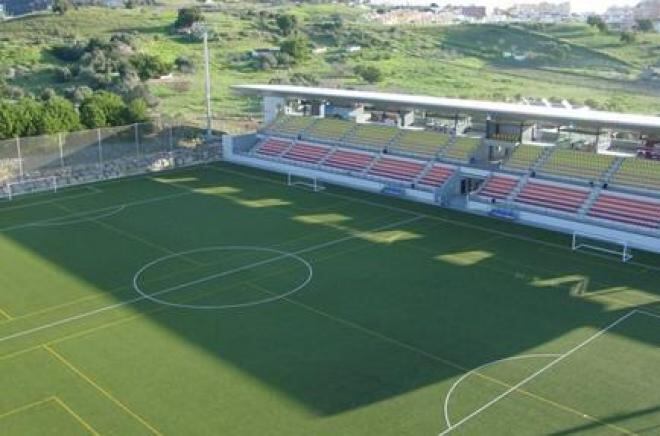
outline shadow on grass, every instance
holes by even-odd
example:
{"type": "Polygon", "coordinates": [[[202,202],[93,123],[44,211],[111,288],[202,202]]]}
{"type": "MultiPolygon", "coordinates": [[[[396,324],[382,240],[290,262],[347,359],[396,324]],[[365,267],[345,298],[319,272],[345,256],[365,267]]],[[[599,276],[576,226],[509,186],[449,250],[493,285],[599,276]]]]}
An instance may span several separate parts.
{"type": "MultiPolygon", "coordinates": [[[[222,245],[249,245],[270,246],[305,237],[305,241],[287,246],[290,251],[310,249],[301,254],[314,265],[314,279],[303,291],[285,300],[242,310],[204,311],[168,309],[152,314],[153,305],[134,309],[162,327],[289,397],[317,415],[330,416],[377,403],[447,380],[484,363],[538,349],[583,326],[603,327],[631,309],[606,305],[603,300],[582,298],[571,292],[577,280],[582,294],[608,286],[624,286],[642,289],[648,294],[660,298],[660,289],[648,287],[656,273],[637,274],[635,268],[587,260],[549,246],[494,235],[486,229],[427,219],[378,230],[374,229],[410,218],[411,214],[386,208],[393,205],[472,225],[534,236],[557,243],[567,242],[560,236],[489,220],[332,188],[330,192],[351,196],[346,198],[326,196],[240,175],[235,167],[224,165],[211,168],[164,173],[153,179],[137,179],[103,187],[106,192],[97,201],[120,201],[125,197],[150,198],[189,190],[186,196],[133,210],[106,219],[110,225],[175,251],[222,245]],[[355,197],[378,202],[383,208],[354,201],[355,197]],[[342,239],[346,240],[315,250],[308,247],[342,239]],[[605,272],[604,265],[614,266],[605,272]]],[[[34,229],[3,234],[64,271],[100,289],[110,290],[119,277],[128,281],[139,267],[164,254],[158,250],[94,226],[86,234],[74,227],[34,229]],[[70,243],[76,237],[86,237],[85,243],[70,243]]],[[[629,339],[645,343],[659,340],[651,333],[629,339]]],[[[262,172],[239,169],[244,175],[262,177],[262,172]]],[[[576,345],[571,341],[565,344],[566,349],[576,345]]]]}

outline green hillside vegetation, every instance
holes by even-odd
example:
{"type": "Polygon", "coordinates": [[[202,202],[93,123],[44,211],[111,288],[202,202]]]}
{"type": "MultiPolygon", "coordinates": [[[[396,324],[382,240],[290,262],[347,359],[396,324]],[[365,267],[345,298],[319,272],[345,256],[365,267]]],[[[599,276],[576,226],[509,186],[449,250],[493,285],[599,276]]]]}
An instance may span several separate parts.
{"type": "MultiPolygon", "coordinates": [[[[366,21],[364,9],[331,4],[313,4],[268,6],[259,2],[223,3],[221,7],[204,10],[205,23],[211,31],[212,99],[215,118],[235,121],[259,115],[259,102],[234,95],[229,90],[230,85],[240,83],[290,83],[307,85],[340,86],[505,101],[525,97],[563,99],[601,109],[660,114],[660,88],[657,81],[643,78],[647,66],[660,65],[660,35],[649,33],[639,34],[635,43],[622,43],[619,33],[603,34],[585,25],[535,26],[384,26],[366,21]],[[297,59],[289,54],[273,52],[257,58],[250,55],[251,50],[279,47],[292,38],[309,45],[305,55],[297,59]],[[293,27],[283,30],[278,24],[278,16],[295,17],[293,27]],[[368,81],[359,72],[367,68],[380,70],[377,80],[368,81]],[[506,52],[527,57],[523,61],[504,56],[506,52]],[[345,47],[359,45],[360,51],[348,53],[345,47]],[[313,47],[326,49],[312,54],[313,47]]],[[[74,63],[64,61],[53,54],[53,47],[64,44],[88,44],[92,37],[107,42],[114,35],[129,35],[134,52],[131,56],[152,56],[174,72],[174,78],[167,80],[148,80],[149,96],[154,95],[153,112],[180,119],[197,120],[204,114],[204,78],[202,48],[198,35],[179,34],[173,30],[180,1],[170,0],[164,5],[129,9],[80,8],[61,15],[41,15],[0,23],[0,72],[15,71],[15,77],[6,79],[10,95],[18,87],[38,96],[48,87],[63,95],[74,86],[97,86],[76,75],[66,79],[62,69],[75,67],[74,63]],[[185,62],[185,69],[176,67],[185,62]]]]}

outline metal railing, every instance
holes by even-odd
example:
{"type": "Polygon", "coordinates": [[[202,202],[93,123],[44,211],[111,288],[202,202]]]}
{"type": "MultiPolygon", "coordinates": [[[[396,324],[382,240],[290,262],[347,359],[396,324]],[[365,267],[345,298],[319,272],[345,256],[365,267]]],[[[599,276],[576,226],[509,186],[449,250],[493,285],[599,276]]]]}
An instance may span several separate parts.
{"type": "Polygon", "coordinates": [[[7,196],[8,184],[47,177],[57,177],[57,186],[67,186],[191,165],[220,159],[221,147],[219,139],[208,140],[203,129],[195,126],[167,124],[158,121],[146,123],[48,135],[0,140],[0,196],[7,196]]]}

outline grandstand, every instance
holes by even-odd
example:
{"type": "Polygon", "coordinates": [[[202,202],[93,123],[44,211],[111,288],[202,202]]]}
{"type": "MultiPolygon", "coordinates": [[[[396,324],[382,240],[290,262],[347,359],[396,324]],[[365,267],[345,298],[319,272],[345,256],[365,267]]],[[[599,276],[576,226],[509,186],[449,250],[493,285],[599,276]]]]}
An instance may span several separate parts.
{"type": "Polygon", "coordinates": [[[304,139],[321,141],[326,142],[341,142],[346,135],[355,127],[356,124],[336,119],[327,119],[318,119],[305,131],[299,133],[304,139]]]}
{"type": "Polygon", "coordinates": [[[660,162],[635,158],[628,158],[623,160],[622,164],[612,179],[612,184],[644,189],[657,192],[660,190],[660,162]]]}
{"type": "Polygon", "coordinates": [[[538,162],[541,157],[548,149],[543,147],[522,144],[517,147],[509,158],[504,164],[504,168],[513,171],[518,171],[527,172],[538,162]]]}
{"type": "Polygon", "coordinates": [[[436,157],[440,151],[444,149],[449,143],[451,136],[444,134],[434,132],[414,130],[403,130],[400,134],[388,149],[395,153],[416,155],[421,157],[432,158],[436,157]]]}
{"type": "MultiPolygon", "coordinates": [[[[508,158],[499,167],[490,160],[502,145],[487,141],[478,136],[448,135],[425,130],[405,129],[333,119],[316,119],[309,123],[298,120],[292,123],[275,116],[278,121],[259,133],[260,140],[253,151],[245,149],[250,156],[261,156],[315,171],[314,176],[361,189],[385,193],[384,188],[396,187],[387,193],[470,211],[487,212],[503,204],[520,212],[512,215],[516,219],[534,225],[559,229],[571,233],[578,224],[593,233],[606,234],[614,228],[632,232],[621,237],[637,241],[638,246],[660,248],[657,240],[660,236],[654,220],[655,206],[660,179],[657,163],[555,147],[517,144],[508,158]],[[284,136],[270,133],[277,124],[291,127],[284,136]],[[299,142],[290,145],[282,136],[297,137],[299,142]],[[640,211],[634,218],[626,214],[638,207],[640,211]],[[499,171],[521,174],[516,176],[499,171]],[[623,191],[637,195],[624,195],[623,191]],[[334,175],[348,178],[336,179],[334,175]]],[[[512,108],[508,105],[461,101],[449,101],[423,97],[418,100],[423,107],[446,110],[447,103],[482,115],[487,105],[490,122],[498,122],[492,112],[507,111],[505,125],[512,126],[512,120],[532,112],[535,120],[569,120],[572,125],[592,128],[599,123],[630,127],[636,124],[660,128],[660,121],[626,114],[589,114],[561,110],[555,115],[536,113],[546,109],[512,108]]],[[[341,104],[353,104],[351,95],[364,96],[380,110],[377,102],[385,98],[387,111],[401,101],[417,101],[413,97],[342,91],[311,89],[310,94],[322,93],[327,101],[339,94],[341,104]]],[[[295,95],[306,94],[309,88],[265,86],[269,95],[291,92],[295,95]]],[[[502,140],[514,140],[512,135],[497,137],[502,140]]],[[[520,119],[527,126],[532,125],[525,119],[520,119]]],[[[288,97],[282,97],[280,108],[288,97]]],[[[252,86],[247,93],[256,92],[252,86]]]]}
{"type": "Polygon", "coordinates": [[[603,181],[607,171],[611,168],[615,161],[616,157],[572,150],[560,149],[556,149],[537,171],[540,173],[551,176],[564,177],[576,179],[583,179],[596,182],[603,181]]]}
{"type": "Polygon", "coordinates": [[[472,156],[477,151],[482,139],[476,138],[456,136],[453,141],[441,154],[442,159],[446,159],[459,162],[468,162],[472,156]]]}
{"type": "Polygon", "coordinates": [[[369,124],[359,124],[349,132],[344,141],[349,144],[364,148],[381,151],[390,141],[392,141],[399,131],[397,128],[385,126],[369,124]]]}
{"type": "Polygon", "coordinates": [[[315,121],[315,119],[310,117],[294,116],[280,116],[264,130],[269,134],[283,136],[287,136],[295,138],[315,121]]]}

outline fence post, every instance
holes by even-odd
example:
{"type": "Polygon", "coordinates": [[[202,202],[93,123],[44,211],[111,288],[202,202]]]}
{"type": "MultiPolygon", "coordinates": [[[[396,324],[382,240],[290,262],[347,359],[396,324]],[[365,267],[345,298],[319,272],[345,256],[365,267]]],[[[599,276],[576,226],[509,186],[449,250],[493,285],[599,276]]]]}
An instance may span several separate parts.
{"type": "Polygon", "coordinates": [[[99,165],[102,166],[103,164],[102,144],[101,128],[97,128],[98,153],[99,159],[99,165]]]}
{"type": "Polygon", "coordinates": [[[60,159],[61,167],[64,168],[64,163],[63,144],[62,133],[58,133],[58,137],[59,155],[60,159]]]}
{"type": "Polygon", "coordinates": [[[169,126],[169,147],[171,153],[173,150],[173,129],[171,123],[169,126]]]}
{"type": "Polygon", "coordinates": [[[16,139],[17,154],[19,165],[19,175],[22,180],[24,176],[23,160],[22,157],[20,141],[20,137],[17,136],[16,139]]]}
{"type": "Polygon", "coordinates": [[[136,123],[134,125],[135,134],[135,138],[136,152],[138,159],[140,156],[140,152],[139,133],[139,125],[140,124],[136,123]]]}

